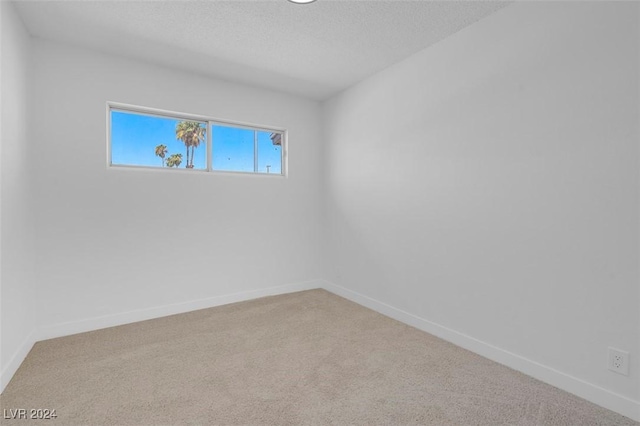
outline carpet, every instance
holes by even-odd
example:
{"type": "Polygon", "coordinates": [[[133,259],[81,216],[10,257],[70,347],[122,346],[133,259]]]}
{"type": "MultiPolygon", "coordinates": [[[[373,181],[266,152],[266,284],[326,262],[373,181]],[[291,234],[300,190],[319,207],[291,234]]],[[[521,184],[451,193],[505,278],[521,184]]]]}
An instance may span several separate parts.
{"type": "Polygon", "coordinates": [[[405,425],[634,425],[638,423],[435,337],[320,289],[243,302],[70,336],[37,342],[0,398],[5,418],[12,409],[55,409],[57,417],[51,420],[2,420],[2,424],[145,425],[171,424],[244,425],[405,425]]]}

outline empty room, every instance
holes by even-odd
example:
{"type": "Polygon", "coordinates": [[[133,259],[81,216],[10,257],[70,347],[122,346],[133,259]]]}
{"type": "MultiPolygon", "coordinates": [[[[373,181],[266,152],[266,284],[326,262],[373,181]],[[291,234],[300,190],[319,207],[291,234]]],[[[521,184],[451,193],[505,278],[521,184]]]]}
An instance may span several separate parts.
{"type": "Polygon", "coordinates": [[[1,1],[0,102],[0,424],[129,425],[640,425],[640,3],[631,1],[201,0],[71,0],[1,1]]]}

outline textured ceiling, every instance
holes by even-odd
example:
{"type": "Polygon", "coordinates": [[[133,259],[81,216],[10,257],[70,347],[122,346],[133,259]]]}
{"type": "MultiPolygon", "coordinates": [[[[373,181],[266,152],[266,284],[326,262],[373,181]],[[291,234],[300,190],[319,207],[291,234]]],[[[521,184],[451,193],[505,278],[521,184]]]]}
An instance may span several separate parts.
{"type": "Polygon", "coordinates": [[[185,1],[68,1],[22,1],[15,3],[18,11],[32,35],[135,58],[229,80],[292,93],[315,99],[324,99],[440,40],[505,6],[506,2],[454,1],[415,1],[320,0],[308,5],[296,5],[285,0],[185,1]]]}

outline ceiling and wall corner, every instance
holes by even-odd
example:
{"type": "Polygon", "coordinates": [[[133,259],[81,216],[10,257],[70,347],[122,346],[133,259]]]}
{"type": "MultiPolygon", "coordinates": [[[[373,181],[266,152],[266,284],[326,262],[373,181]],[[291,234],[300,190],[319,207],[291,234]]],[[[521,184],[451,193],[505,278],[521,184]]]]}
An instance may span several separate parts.
{"type": "Polygon", "coordinates": [[[190,1],[186,2],[148,1],[141,2],[75,1],[24,1],[15,4],[32,36],[88,47],[95,50],[129,57],[227,80],[291,93],[316,100],[323,100],[367,77],[437,42],[505,6],[508,2],[486,1],[364,1],[324,0],[305,5],[293,4],[285,0],[260,1],[190,1]]]}

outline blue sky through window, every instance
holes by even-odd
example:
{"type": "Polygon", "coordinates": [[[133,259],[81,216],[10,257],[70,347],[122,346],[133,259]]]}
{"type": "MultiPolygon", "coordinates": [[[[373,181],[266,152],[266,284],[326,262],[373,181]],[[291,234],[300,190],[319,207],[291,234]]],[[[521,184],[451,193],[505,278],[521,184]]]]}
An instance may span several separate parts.
{"type": "Polygon", "coordinates": [[[245,129],[219,125],[213,125],[213,170],[254,172],[254,152],[255,148],[254,134],[257,135],[258,173],[272,173],[281,174],[281,146],[272,144],[271,132],[263,131],[255,131],[251,129],[245,129]]]}
{"type": "Polygon", "coordinates": [[[272,173],[281,174],[281,163],[282,159],[281,150],[281,145],[274,145],[271,138],[272,132],[259,131],[257,132],[258,146],[258,172],[265,173],[272,173]]]}
{"type": "Polygon", "coordinates": [[[214,125],[212,134],[213,140],[213,157],[212,161],[214,170],[254,172],[254,130],[250,129],[243,129],[218,125],[214,125]]]}
{"type": "MultiPolygon", "coordinates": [[[[186,148],[184,143],[176,138],[175,127],[181,120],[155,116],[150,116],[118,111],[111,111],[111,148],[112,164],[119,165],[130,165],[163,167],[162,159],[154,154],[156,146],[162,144],[167,146],[167,152],[165,160],[172,154],[182,154],[182,162],[179,167],[186,168],[186,148]]],[[[206,140],[195,149],[193,163],[195,169],[206,169],[206,140]]],[[[205,128],[207,123],[202,123],[205,128]]]]}
{"type": "MultiPolygon", "coordinates": [[[[179,168],[186,168],[186,148],[183,142],[176,139],[175,129],[180,120],[166,117],[152,116],[113,110],[111,114],[111,163],[115,165],[130,165],[154,167],[163,167],[171,154],[182,154],[182,161],[179,168]],[[161,144],[168,148],[164,160],[156,155],[156,147],[161,144]]],[[[258,172],[281,174],[281,145],[273,144],[271,132],[213,124],[213,138],[212,165],[214,170],[254,172],[254,134],[257,138],[258,172]]],[[[207,143],[206,139],[195,149],[193,161],[194,169],[206,169],[206,147],[207,143]]],[[[206,128],[206,122],[201,125],[206,128]]]]}

